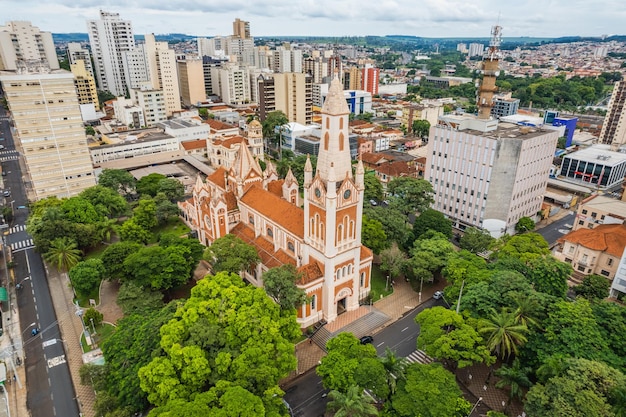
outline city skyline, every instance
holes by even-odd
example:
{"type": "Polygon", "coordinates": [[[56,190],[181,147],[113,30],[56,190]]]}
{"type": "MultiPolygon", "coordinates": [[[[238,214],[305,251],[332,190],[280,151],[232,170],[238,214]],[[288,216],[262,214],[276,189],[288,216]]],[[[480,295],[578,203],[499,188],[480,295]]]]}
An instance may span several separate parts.
{"type": "Polygon", "coordinates": [[[212,0],[165,1],[159,0],[148,1],[138,0],[127,6],[128,2],[123,0],[56,0],[43,2],[31,0],[3,0],[4,22],[14,20],[27,20],[42,30],[56,33],[87,32],[87,20],[97,18],[99,10],[119,13],[124,20],[132,20],[135,34],[153,34],[180,33],[198,36],[232,35],[232,22],[236,17],[250,22],[251,35],[255,37],[278,36],[325,36],[408,35],[424,37],[489,37],[489,28],[497,23],[504,27],[504,37],[538,37],[593,36],[624,34],[623,23],[626,19],[626,11],[619,2],[611,0],[592,2],[555,0],[542,2],[536,0],[515,4],[504,3],[491,0],[480,0],[472,3],[456,0],[425,0],[415,3],[404,0],[386,0],[382,2],[311,0],[290,1],[286,0],[265,0],[253,3],[240,0],[225,3],[212,0]]]}

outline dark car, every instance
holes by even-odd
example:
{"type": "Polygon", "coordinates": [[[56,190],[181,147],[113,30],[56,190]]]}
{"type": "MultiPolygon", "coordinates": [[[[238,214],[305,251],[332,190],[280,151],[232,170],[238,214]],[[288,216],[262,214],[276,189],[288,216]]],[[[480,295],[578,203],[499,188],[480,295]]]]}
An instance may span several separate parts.
{"type": "Polygon", "coordinates": [[[369,344],[373,343],[373,339],[374,340],[372,336],[366,335],[368,336],[364,336],[359,339],[361,344],[369,344]]]}

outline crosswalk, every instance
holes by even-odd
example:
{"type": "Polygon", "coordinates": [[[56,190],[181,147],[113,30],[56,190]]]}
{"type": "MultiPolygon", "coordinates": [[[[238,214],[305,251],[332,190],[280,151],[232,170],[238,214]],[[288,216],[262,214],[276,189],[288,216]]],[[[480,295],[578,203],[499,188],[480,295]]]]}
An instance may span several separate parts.
{"type": "Polygon", "coordinates": [[[406,357],[407,362],[410,363],[414,363],[419,362],[417,363],[427,364],[431,363],[435,360],[434,359],[428,356],[424,351],[420,350],[416,350],[406,357]]]}
{"type": "Polygon", "coordinates": [[[10,245],[12,252],[14,252],[28,249],[34,247],[33,239],[32,238],[30,239],[26,239],[21,241],[15,242],[10,245]]]}
{"type": "Polygon", "coordinates": [[[4,162],[11,161],[19,159],[19,152],[16,150],[3,150],[5,151],[0,151],[0,162],[4,162]]]}
{"type": "Polygon", "coordinates": [[[26,225],[19,225],[9,228],[8,233],[11,234],[23,231],[26,231],[26,225]]]}

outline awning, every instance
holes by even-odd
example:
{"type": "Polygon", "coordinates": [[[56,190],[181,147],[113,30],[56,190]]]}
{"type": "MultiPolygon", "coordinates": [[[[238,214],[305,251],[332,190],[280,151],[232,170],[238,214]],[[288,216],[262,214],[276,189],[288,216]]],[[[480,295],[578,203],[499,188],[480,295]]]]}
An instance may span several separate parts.
{"type": "Polygon", "coordinates": [[[0,287],[0,302],[4,302],[8,301],[8,296],[7,289],[4,287],[0,287]]]}

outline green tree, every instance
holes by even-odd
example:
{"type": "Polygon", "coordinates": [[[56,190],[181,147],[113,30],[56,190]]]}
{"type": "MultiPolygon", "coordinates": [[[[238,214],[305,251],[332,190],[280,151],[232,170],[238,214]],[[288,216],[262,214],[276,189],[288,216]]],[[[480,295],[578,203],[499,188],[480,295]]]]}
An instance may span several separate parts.
{"type": "Polygon", "coordinates": [[[529,232],[521,235],[516,235],[505,239],[501,239],[499,246],[497,249],[497,258],[504,257],[514,257],[524,262],[550,254],[549,245],[539,233],[529,232]]]}
{"type": "Polygon", "coordinates": [[[393,278],[400,276],[406,267],[407,259],[406,255],[394,243],[391,248],[386,249],[381,252],[381,264],[380,268],[382,271],[387,273],[393,278]]]}
{"type": "Polygon", "coordinates": [[[177,204],[170,201],[167,197],[164,192],[158,192],[154,199],[156,206],[156,213],[155,213],[158,224],[164,224],[171,218],[176,216],[180,214],[180,210],[177,204]]]}
{"type": "Polygon", "coordinates": [[[382,200],[383,196],[383,189],[382,184],[376,175],[374,171],[367,171],[364,177],[364,188],[365,186],[364,195],[364,201],[374,200],[378,201],[382,200]]]}
{"type": "Polygon", "coordinates": [[[185,189],[183,184],[179,180],[172,178],[164,178],[157,182],[158,190],[154,197],[159,193],[164,193],[167,198],[172,202],[181,201],[183,198],[185,189]]]}
{"type": "Polygon", "coordinates": [[[139,225],[135,220],[131,218],[122,224],[119,229],[119,234],[122,241],[137,243],[147,244],[151,237],[150,231],[139,225]]]}
{"type": "Polygon", "coordinates": [[[103,314],[94,308],[88,308],[84,313],[82,318],[85,326],[89,327],[91,325],[97,327],[102,323],[104,317],[103,314]]]}
{"type": "Polygon", "coordinates": [[[520,218],[515,227],[515,229],[517,233],[521,233],[528,232],[534,230],[535,226],[535,223],[531,218],[527,217],[524,217],[520,218]]]}
{"type": "Polygon", "coordinates": [[[104,216],[98,213],[93,205],[87,200],[78,196],[64,200],[60,207],[63,217],[73,223],[92,224],[96,223],[102,220],[104,216]]]}
{"type": "Polygon", "coordinates": [[[76,243],[67,238],[57,238],[52,241],[49,249],[43,256],[45,261],[53,265],[57,270],[67,272],[77,264],[81,257],[81,252],[77,247],[76,243]]]}
{"type": "Polygon", "coordinates": [[[590,301],[597,300],[602,300],[608,296],[610,287],[610,281],[606,277],[596,274],[592,274],[584,277],[580,285],[578,285],[573,288],[577,295],[589,299],[590,301]]]}
{"type": "Polygon", "coordinates": [[[442,269],[446,263],[450,255],[454,252],[453,246],[444,235],[437,232],[431,233],[429,232],[423,235],[423,238],[415,241],[414,246],[410,253],[411,257],[407,265],[407,269],[411,272],[413,278],[420,282],[420,287],[423,281],[429,282],[434,279],[434,274],[442,269]]]}
{"type": "Polygon", "coordinates": [[[102,185],[99,185],[85,189],[79,196],[83,200],[89,201],[99,215],[103,217],[117,217],[123,214],[127,209],[127,204],[124,198],[115,191],[102,185]]]}
{"type": "Polygon", "coordinates": [[[466,322],[459,313],[437,306],[420,312],[415,319],[420,326],[421,330],[417,340],[417,347],[424,350],[428,355],[446,362],[451,369],[462,368],[477,363],[492,364],[496,359],[490,355],[489,350],[484,346],[482,338],[476,329],[466,322]]]}
{"type": "Polygon", "coordinates": [[[327,405],[327,409],[333,412],[335,417],[355,417],[378,416],[378,411],[372,404],[372,399],[364,394],[363,389],[357,386],[351,386],[345,393],[335,390],[329,391],[329,396],[330,400],[327,405]]]}
{"type": "Polygon", "coordinates": [[[81,294],[86,295],[98,287],[104,275],[105,269],[101,260],[97,258],[92,258],[81,262],[79,262],[69,271],[69,275],[72,285],[77,292],[81,294]]]}
{"type": "Polygon", "coordinates": [[[195,265],[191,265],[186,258],[189,256],[189,250],[181,246],[173,246],[165,248],[158,246],[151,246],[142,248],[138,251],[128,256],[124,262],[125,274],[126,279],[133,282],[138,286],[149,287],[155,290],[166,290],[174,288],[187,282],[190,278],[192,269],[195,265]]]}
{"type": "Polygon", "coordinates": [[[609,396],[611,405],[612,405],[612,410],[616,417],[626,417],[626,385],[621,385],[612,389],[609,396]]]}
{"type": "MultiPolygon", "coordinates": [[[[626,358],[626,344],[622,341],[626,340],[626,308],[616,303],[608,302],[594,302],[591,305],[596,322],[604,340],[606,340],[611,351],[620,358],[626,358]]],[[[623,372],[626,371],[626,362],[619,367],[623,372]]]]}
{"type": "Polygon", "coordinates": [[[137,285],[136,283],[129,281],[121,285],[118,294],[116,301],[122,310],[125,316],[136,313],[140,314],[145,310],[157,310],[163,307],[163,295],[161,292],[137,285]]]}
{"type": "Polygon", "coordinates": [[[117,231],[117,221],[114,219],[105,218],[99,222],[94,225],[95,235],[102,241],[106,242],[110,242],[114,235],[117,231]]]}
{"type": "Polygon", "coordinates": [[[610,417],[615,416],[608,401],[613,389],[624,384],[624,375],[620,372],[603,363],[577,358],[567,360],[566,370],[560,375],[551,378],[544,384],[535,384],[528,392],[526,398],[525,409],[528,415],[539,417],[585,417],[589,416],[610,417]]]}
{"type": "MultiPolygon", "coordinates": [[[[328,341],[326,347],[328,354],[321,359],[320,364],[316,367],[316,372],[322,379],[323,384],[326,389],[335,390],[344,393],[348,392],[350,387],[357,385],[355,376],[359,367],[364,366],[362,362],[366,359],[377,359],[376,351],[374,347],[368,344],[364,345],[351,333],[341,333],[328,341]]],[[[384,368],[381,372],[381,377],[385,377],[384,368]]],[[[370,388],[366,386],[362,388],[370,388]]]]}
{"type": "Polygon", "coordinates": [[[297,282],[301,279],[301,272],[300,274],[294,265],[286,264],[279,267],[272,268],[263,273],[262,278],[265,290],[270,297],[280,305],[281,309],[290,310],[302,306],[307,300],[306,292],[297,286],[297,282]]]}
{"type": "Polygon", "coordinates": [[[413,235],[415,239],[418,239],[428,231],[431,230],[441,233],[447,238],[452,238],[452,222],[444,216],[441,212],[431,209],[425,209],[415,220],[413,224],[413,235]]]}
{"type": "Polygon", "coordinates": [[[295,347],[293,342],[301,333],[296,320],[295,311],[287,312],[283,310],[266,295],[263,289],[245,284],[239,276],[223,272],[213,276],[208,276],[198,282],[191,292],[191,296],[177,311],[174,318],[160,328],[160,344],[164,354],[153,357],[150,363],[139,370],[141,388],[146,392],[151,403],[160,407],[176,399],[189,401],[200,392],[207,391],[219,381],[229,381],[262,398],[267,414],[273,415],[279,411],[282,392],[278,386],[278,381],[296,368],[295,347]]]}
{"type": "Polygon", "coordinates": [[[457,384],[454,375],[437,363],[427,364],[413,363],[406,368],[406,379],[398,382],[398,391],[392,396],[391,407],[398,416],[406,417],[417,416],[428,417],[451,416],[464,416],[468,414],[471,408],[471,404],[463,399],[462,393],[457,384]]]}
{"type": "Polygon", "coordinates": [[[115,332],[102,342],[102,350],[105,358],[108,371],[106,382],[106,390],[112,397],[117,399],[120,407],[129,407],[132,412],[138,412],[146,409],[149,405],[146,394],[140,387],[138,372],[140,368],[148,364],[154,356],[161,354],[160,341],[160,327],[172,319],[176,310],[176,302],[173,302],[163,308],[142,310],[137,314],[126,315],[118,321],[115,332]]]}
{"type": "Polygon", "coordinates": [[[516,399],[521,400],[524,396],[524,390],[530,388],[531,384],[529,377],[531,370],[529,367],[522,367],[519,361],[516,359],[511,367],[504,364],[497,370],[495,371],[495,375],[500,378],[496,385],[497,388],[503,389],[508,388],[509,398],[505,410],[507,410],[511,400],[516,399]]]}
{"type": "Polygon", "coordinates": [[[493,311],[489,317],[480,322],[479,333],[487,336],[486,345],[490,351],[503,360],[508,360],[510,356],[518,354],[518,347],[527,341],[526,335],[529,329],[523,324],[519,324],[515,316],[515,312],[502,308],[499,312],[493,311]]]}
{"type": "Polygon", "coordinates": [[[494,240],[494,239],[488,232],[474,227],[471,227],[466,229],[464,233],[459,242],[459,246],[463,249],[465,249],[473,253],[479,253],[487,250],[490,246],[494,240]]]}
{"type": "Polygon", "coordinates": [[[362,218],[362,244],[371,249],[376,254],[380,254],[382,250],[386,249],[389,245],[382,223],[374,219],[369,219],[365,214],[362,218]]]}
{"type": "Polygon", "coordinates": [[[289,121],[286,115],[281,110],[277,110],[268,113],[264,121],[262,121],[262,129],[263,137],[271,142],[275,144],[279,144],[280,135],[275,132],[275,128],[278,126],[282,126],[288,123],[289,121]]]}
{"type": "Polygon", "coordinates": [[[109,91],[97,90],[98,100],[98,102],[102,104],[103,106],[106,101],[112,100],[116,98],[116,96],[109,91]]]}
{"type": "Polygon", "coordinates": [[[133,210],[134,214],[132,219],[135,223],[141,227],[146,230],[150,230],[156,226],[158,222],[156,216],[156,202],[152,199],[141,199],[137,207],[133,210]]]}
{"type": "Polygon", "coordinates": [[[433,201],[433,189],[431,185],[428,181],[421,179],[417,179],[410,177],[398,177],[391,180],[387,186],[387,192],[394,197],[390,197],[390,205],[395,208],[399,209],[406,216],[412,213],[425,211],[433,201]]]}
{"type": "Polygon", "coordinates": [[[429,136],[430,127],[430,122],[426,120],[422,120],[418,119],[419,120],[414,120],[412,123],[412,129],[413,135],[419,137],[424,138],[429,136]]]}
{"type": "Polygon", "coordinates": [[[127,198],[131,196],[136,191],[136,181],[132,174],[124,170],[114,169],[104,169],[98,178],[98,184],[105,187],[109,188],[127,198]]]}
{"type": "Polygon", "coordinates": [[[387,347],[384,354],[380,359],[381,362],[386,372],[386,376],[390,395],[395,394],[398,381],[405,379],[406,373],[406,369],[409,363],[406,358],[398,357],[394,351],[387,347]]]}
{"type": "Polygon", "coordinates": [[[568,288],[567,281],[572,272],[572,268],[570,264],[558,260],[552,256],[536,257],[528,262],[529,267],[527,277],[537,291],[545,293],[560,298],[564,298],[568,288]]]}
{"type": "Polygon", "coordinates": [[[407,242],[411,233],[411,231],[406,222],[406,216],[400,211],[392,207],[385,208],[380,206],[372,207],[368,205],[364,208],[364,214],[368,219],[377,221],[381,223],[386,236],[390,242],[396,242],[399,246],[404,247],[407,242]]]}
{"type": "Polygon", "coordinates": [[[159,192],[160,186],[160,181],[168,179],[165,175],[157,173],[152,173],[143,177],[137,181],[136,186],[136,190],[140,195],[153,197],[159,192]]]}
{"type": "Polygon", "coordinates": [[[137,252],[143,246],[137,243],[126,241],[117,242],[108,246],[107,247],[100,258],[103,264],[105,272],[105,276],[110,280],[119,280],[123,279],[125,272],[123,264],[127,257],[133,253],[137,252]]]}
{"type": "Polygon", "coordinates": [[[220,272],[224,271],[237,274],[244,270],[248,270],[259,262],[260,258],[254,247],[246,243],[241,239],[231,234],[229,234],[217,239],[205,250],[204,259],[210,263],[214,272],[220,272]]]}

